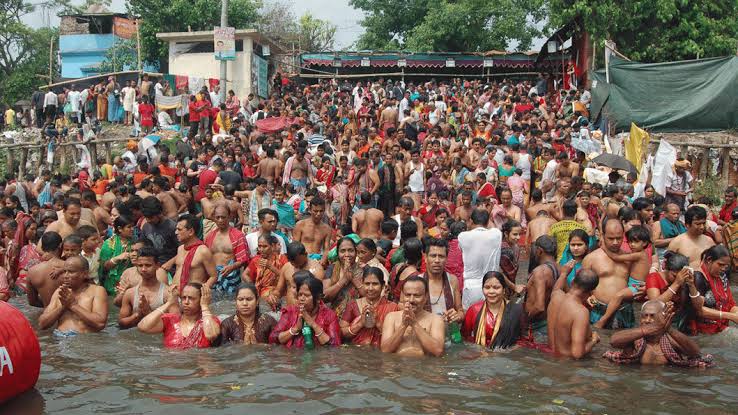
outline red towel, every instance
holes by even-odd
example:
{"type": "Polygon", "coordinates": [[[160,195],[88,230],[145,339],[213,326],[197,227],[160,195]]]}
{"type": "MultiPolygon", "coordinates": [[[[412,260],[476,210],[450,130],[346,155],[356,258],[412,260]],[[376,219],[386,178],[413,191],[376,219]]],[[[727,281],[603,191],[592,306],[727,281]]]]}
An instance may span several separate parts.
{"type": "Polygon", "coordinates": [[[181,295],[184,287],[189,283],[191,267],[194,257],[199,246],[204,245],[199,239],[194,242],[188,246],[184,246],[184,248],[187,252],[182,266],[182,270],[180,276],[179,290],[181,295]]]}

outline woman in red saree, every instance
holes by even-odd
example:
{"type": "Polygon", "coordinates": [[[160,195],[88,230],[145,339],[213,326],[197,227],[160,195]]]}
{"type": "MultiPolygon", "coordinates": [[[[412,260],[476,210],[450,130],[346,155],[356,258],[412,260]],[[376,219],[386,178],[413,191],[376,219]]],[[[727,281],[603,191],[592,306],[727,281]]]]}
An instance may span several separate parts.
{"type": "Polygon", "coordinates": [[[482,290],[485,298],[474,304],[467,310],[461,332],[466,341],[494,349],[501,348],[509,348],[515,345],[526,325],[523,320],[525,316],[522,304],[517,304],[509,301],[512,292],[505,286],[505,277],[500,273],[493,270],[484,274],[482,290]]]}
{"type": "Polygon", "coordinates": [[[294,278],[297,290],[297,296],[298,304],[289,306],[283,309],[281,317],[279,321],[269,337],[269,342],[273,344],[282,344],[289,348],[304,348],[306,335],[302,329],[309,327],[313,345],[318,346],[338,346],[342,343],[337,315],[320,300],[323,294],[323,284],[308,271],[301,270],[295,273],[294,278]]]}
{"type": "Polygon", "coordinates": [[[728,327],[730,321],[738,324],[738,308],[731,292],[728,275],[731,261],[730,252],[722,245],[716,245],[703,252],[700,269],[694,271],[694,283],[699,293],[698,301],[702,303],[702,307],[697,307],[697,317],[692,332],[707,334],[718,334],[728,327]]]}
{"type": "Polygon", "coordinates": [[[319,191],[325,195],[332,186],[336,171],[335,167],[333,166],[329,157],[328,156],[324,156],[321,161],[322,163],[321,168],[318,169],[315,176],[316,180],[314,184],[319,190],[319,191]]]}
{"type": "Polygon", "coordinates": [[[227,98],[225,103],[227,112],[228,112],[229,116],[233,117],[237,116],[240,109],[240,103],[233,90],[229,90],[227,98]]]}
{"type": "Polygon", "coordinates": [[[26,278],[28,270],[33,266],[41,262],[42,257],[36,245],[37,239],[36,234],[37,228],[37,224],[32,217],[20,211],[16,217],[18,227],[8,253],[8,269],[9,273],[8,277],[11,284],[14,282],[15,286],[24,292],[28,291],[26,278]]]}
{"type": "Polygon", "coordinates": [[[264,234],[259,237],[258,242],[258,255],[252,259],[247,268],[247,275],[251,282],[255,284],[258,294],[272,311],[276,311],[276,307],[281,299],[281,294],[277,289],[280,269],[286,264],[287,260],[286,256],[279,253],[279,247],[279,243],[276,236],[268,234],[264,234]]]}
{"type": "Polygon", "coordinates": [[[418,210],[417,214],[423,222],[425,229],[431,229],[437,225],[436,217],[438,211],[441,207],[439,204],[439,198],[437,192],[433,191],[427,196],[427,203],[425,204],[418,210]]]}
{"type": "Polygon", "coordinates": [[[217,317],[213,316],[209,308],[211,297],[210,289],[202,284],[191,282],[184,286],[181,296],[177,287],[172,285],[167,303],[152,311],[138,323],[138,330],[150,334],[163,333],[163,342],[165,347],[182,349],[193,348],[206,348],[211,346],[221,333],[220,322],[217,317]],[[180,313],[167,313],[168,309],[177,304],[177,300],[181,298],[180,313]]]}
{"type": "Polygon", "coordinates": [[[365,296],[356,300],[352,300],[348,305],[342,316],[340,324],[342,334],[345,340],[358,345],[371,345],[376,347],[380,346],[382,333],[381,329],[386,315],[398,309],[397,304],[389,301],[381,295],[385,284],[383,271],[377,267],[367,266],[363,272],[363,281],[365,296]]]}

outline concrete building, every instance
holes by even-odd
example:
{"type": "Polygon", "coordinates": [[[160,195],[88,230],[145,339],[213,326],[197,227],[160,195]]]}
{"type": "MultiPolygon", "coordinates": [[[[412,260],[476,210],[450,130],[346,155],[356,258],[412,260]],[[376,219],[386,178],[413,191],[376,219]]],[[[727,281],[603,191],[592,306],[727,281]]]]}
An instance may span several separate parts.
{"type": "MultiPolygon", "coordinates": [[[[235,41],[236,53],[235,60],[227,62],[227,90],[232,89],[240,99],[245,98],[252,92],[262,97],[267,97],[271,86],[269,81],[275,70],[275,63],[274,56],[282,53],[282,49],[276,43],[252,29],[240,29],[235,31],[235,41]]],[[[180,32],[158,33],[157,38],[169,43],[168,73],[172,75],[217,79],[220,75],[220,61],[215,59],[214,46],[214,31],[197,31],[195,32],[180,32]]]]}
{"type": "MultiPolygon", "coordinates": [[[[61,16],[59,43],[59,52],[61,63],[61,77],[69,79],[92,76],[100,74],[100,64],[105,61],[108,50],[117,43],[132,39],[135,40],[136,32],[135,21],[125,14],[111,12],[100,6],[93,5],[85,13],[61,16]]],[[[157,68],[146,65],[142,69],[146,71],[156,71],[157,68]]],[[[135,67],[126,67],[122,70],[135,70],[135,67]]]]}

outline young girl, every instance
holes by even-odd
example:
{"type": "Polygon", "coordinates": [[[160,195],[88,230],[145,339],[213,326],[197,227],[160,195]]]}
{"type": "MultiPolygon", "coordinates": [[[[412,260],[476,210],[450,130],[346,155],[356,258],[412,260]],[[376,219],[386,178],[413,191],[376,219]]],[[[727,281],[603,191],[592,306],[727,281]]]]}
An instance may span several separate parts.
{"type": "Polygon", "coordinates": [[[594,326],[601,329],[606,326],[612,316],[617,312],[623,301],[633,299],[635,295],[639,293],[645,285],[645,280],[649,272],[651,261],[646,249],[651,243],[649,231],[643,226],[635,226],[626,232],[626,236],[631,253],[625,254],[618,254],[610,252],[603,243],[602,248],[603,250],[613,261],[629,263],[629,275],[627,287],[619,291],[616,295],[609,303],[605,313],[594,326]]]}
{"type": "Polygon", "coordinates": [[[522,226],[517,220],[508,219],[502,226],[501,230],[503,235],[503,240],[501,245],[500,268],[506,280],[508,288],[512,290],[519,291],[516,287],[515,282],[519,266],[520,248],[519,242],[522,232],[522,226]]]}

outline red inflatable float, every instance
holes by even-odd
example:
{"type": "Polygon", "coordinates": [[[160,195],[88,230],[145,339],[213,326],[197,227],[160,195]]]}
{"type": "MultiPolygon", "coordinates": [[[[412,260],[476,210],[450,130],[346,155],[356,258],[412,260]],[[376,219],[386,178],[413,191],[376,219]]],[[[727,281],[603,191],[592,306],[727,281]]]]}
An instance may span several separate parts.
{"type": "Polygon", "coordinates": [[[15,308],[4,302],[0,302],[0,404],[34,387],[39,377],[41,362],[41,355],[39,342],[33,329],[23,314],[15,308]]]}

